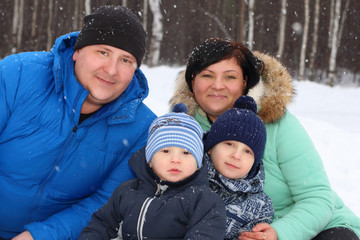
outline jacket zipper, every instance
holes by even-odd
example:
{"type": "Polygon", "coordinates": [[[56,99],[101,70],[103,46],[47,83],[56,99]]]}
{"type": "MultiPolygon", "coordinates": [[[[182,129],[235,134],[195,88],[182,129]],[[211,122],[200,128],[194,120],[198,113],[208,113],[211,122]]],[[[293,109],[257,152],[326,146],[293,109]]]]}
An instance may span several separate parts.
{"type": "Polygon", "coordinates": [[[145,217],[148,209],[152,201],[157,197],[158,197],[164,193],[168,187],[167,185],[161,185],[159,182],[157,185],[157,190],[154,197],[147,197],[142,205],[139,215],[137,225],[137,236],[138,240],[143,240],[143,229],[145,221],[145,217]]]}

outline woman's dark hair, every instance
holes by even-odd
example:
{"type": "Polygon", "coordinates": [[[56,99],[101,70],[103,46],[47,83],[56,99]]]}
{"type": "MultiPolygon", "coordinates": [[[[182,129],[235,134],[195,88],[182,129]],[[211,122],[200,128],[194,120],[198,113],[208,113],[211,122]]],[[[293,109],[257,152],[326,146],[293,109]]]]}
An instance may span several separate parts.
{"type": "Polygon", "coordinates": [[[245,89],[243,94],[246,95],[250,89],[258,83],[260,79],[260,76],[264,68],[264,63],[256,57],[254,55],[250,50],[241,43],[236,41],[229,41],[224,39],[216,38],[207,39],[207,40],[198,46],[191,52],[189,56],[185,75],[186,81],[188,85],[191,92],[193,92],[192,85],[192,81],[195,77],[198,74],[204,69],[209,66],[220,61],[229,59],[234,58],[243,71],[244,78],[248,77],[247,78],[247,85],[245,89]]]}

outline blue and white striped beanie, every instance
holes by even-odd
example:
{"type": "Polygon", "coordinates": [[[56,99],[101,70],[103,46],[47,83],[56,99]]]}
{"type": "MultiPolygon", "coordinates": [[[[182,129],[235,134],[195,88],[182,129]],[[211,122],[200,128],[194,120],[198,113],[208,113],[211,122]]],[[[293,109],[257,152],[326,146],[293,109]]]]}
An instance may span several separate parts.
{"type": "Polygon", "coordinates": [[[203,144],[202,140],[203,132],[200,126],[194,118],[186,114],[187,112],[186,104],[180,103],[175,105],[172,112],[159,117],[154,120],[149,128],[147,144],[145,149],[146,161],[149,163],[156,152],[163,148],[170,147],[179,147],[185,149],[191,153],[196,160],[198,168],[201,168],[203,156],[203,144]]]}

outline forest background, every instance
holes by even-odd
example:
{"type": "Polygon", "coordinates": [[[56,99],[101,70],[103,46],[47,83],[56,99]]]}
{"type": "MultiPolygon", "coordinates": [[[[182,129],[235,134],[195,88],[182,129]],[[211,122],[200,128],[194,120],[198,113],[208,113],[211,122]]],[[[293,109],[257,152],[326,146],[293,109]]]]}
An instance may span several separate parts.
{"type": "Polygon", "coordinates": [[[163,65],[172,66],[180,66],[184,65],[189,54],[194,47],[209,37],[221,37],[244,42],[250,49],[260,51],[276,57],[286,66],[293,77],[299,80],[308,80],[330,85],[360,86],[360,31],[358,27],[360,23],[360,0],[302,0],[298,1],[282,0],[266,1],[260,0],[111,0],[0,0],[0,59],[14,53],[25,51],[47,51],[51,49],[56,38],[69,32],[81,30],[83,22],[83,17],[102,5],[121,5],[130,7],[143,23],[148,34],[147,51],[144,63],[150,67],[163,65]]]}

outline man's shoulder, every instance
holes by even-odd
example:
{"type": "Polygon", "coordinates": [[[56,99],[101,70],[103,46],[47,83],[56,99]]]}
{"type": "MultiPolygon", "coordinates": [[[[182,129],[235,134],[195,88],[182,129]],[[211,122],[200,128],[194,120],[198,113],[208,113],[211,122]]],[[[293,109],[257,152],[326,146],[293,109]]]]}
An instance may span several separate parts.
{"type": "Polygon", "coordinates": [[[53,61],[53,56],[50,52],[42,51],[34,51],[32,52],[23,52],[15,54],[10,55],[1,60],[2,65],[7,65],[14,66],[21,65],[25,66],[32,65],[47,65],[48,63],[53,61]]]}
{"type": "Polygon", "coordinates": [[[157,117],[155,113],[144,103],[142,102],[138,107],[136,113],[136,117],[138,121],[145,122],[150,122],[150,123],[157,117]]]}
{"type": "MultiPolygon", "coordinates": [[[[44,86],[47,86],[49,81],[51,81],[52,72],[53,60],[52,54],[48,52],[21,52],[23,53],[14,54],[9,56],[5,58],[0,62],[1,76],[5,81],[7,83],[14,87],[21,85],[21,89],[26,89],[30,86],[33,90],[35,86],[33,83],[40,88],[43,89],[44,86]]],[[[21,92],[18,88],[18,93],[21,92]]]]}

